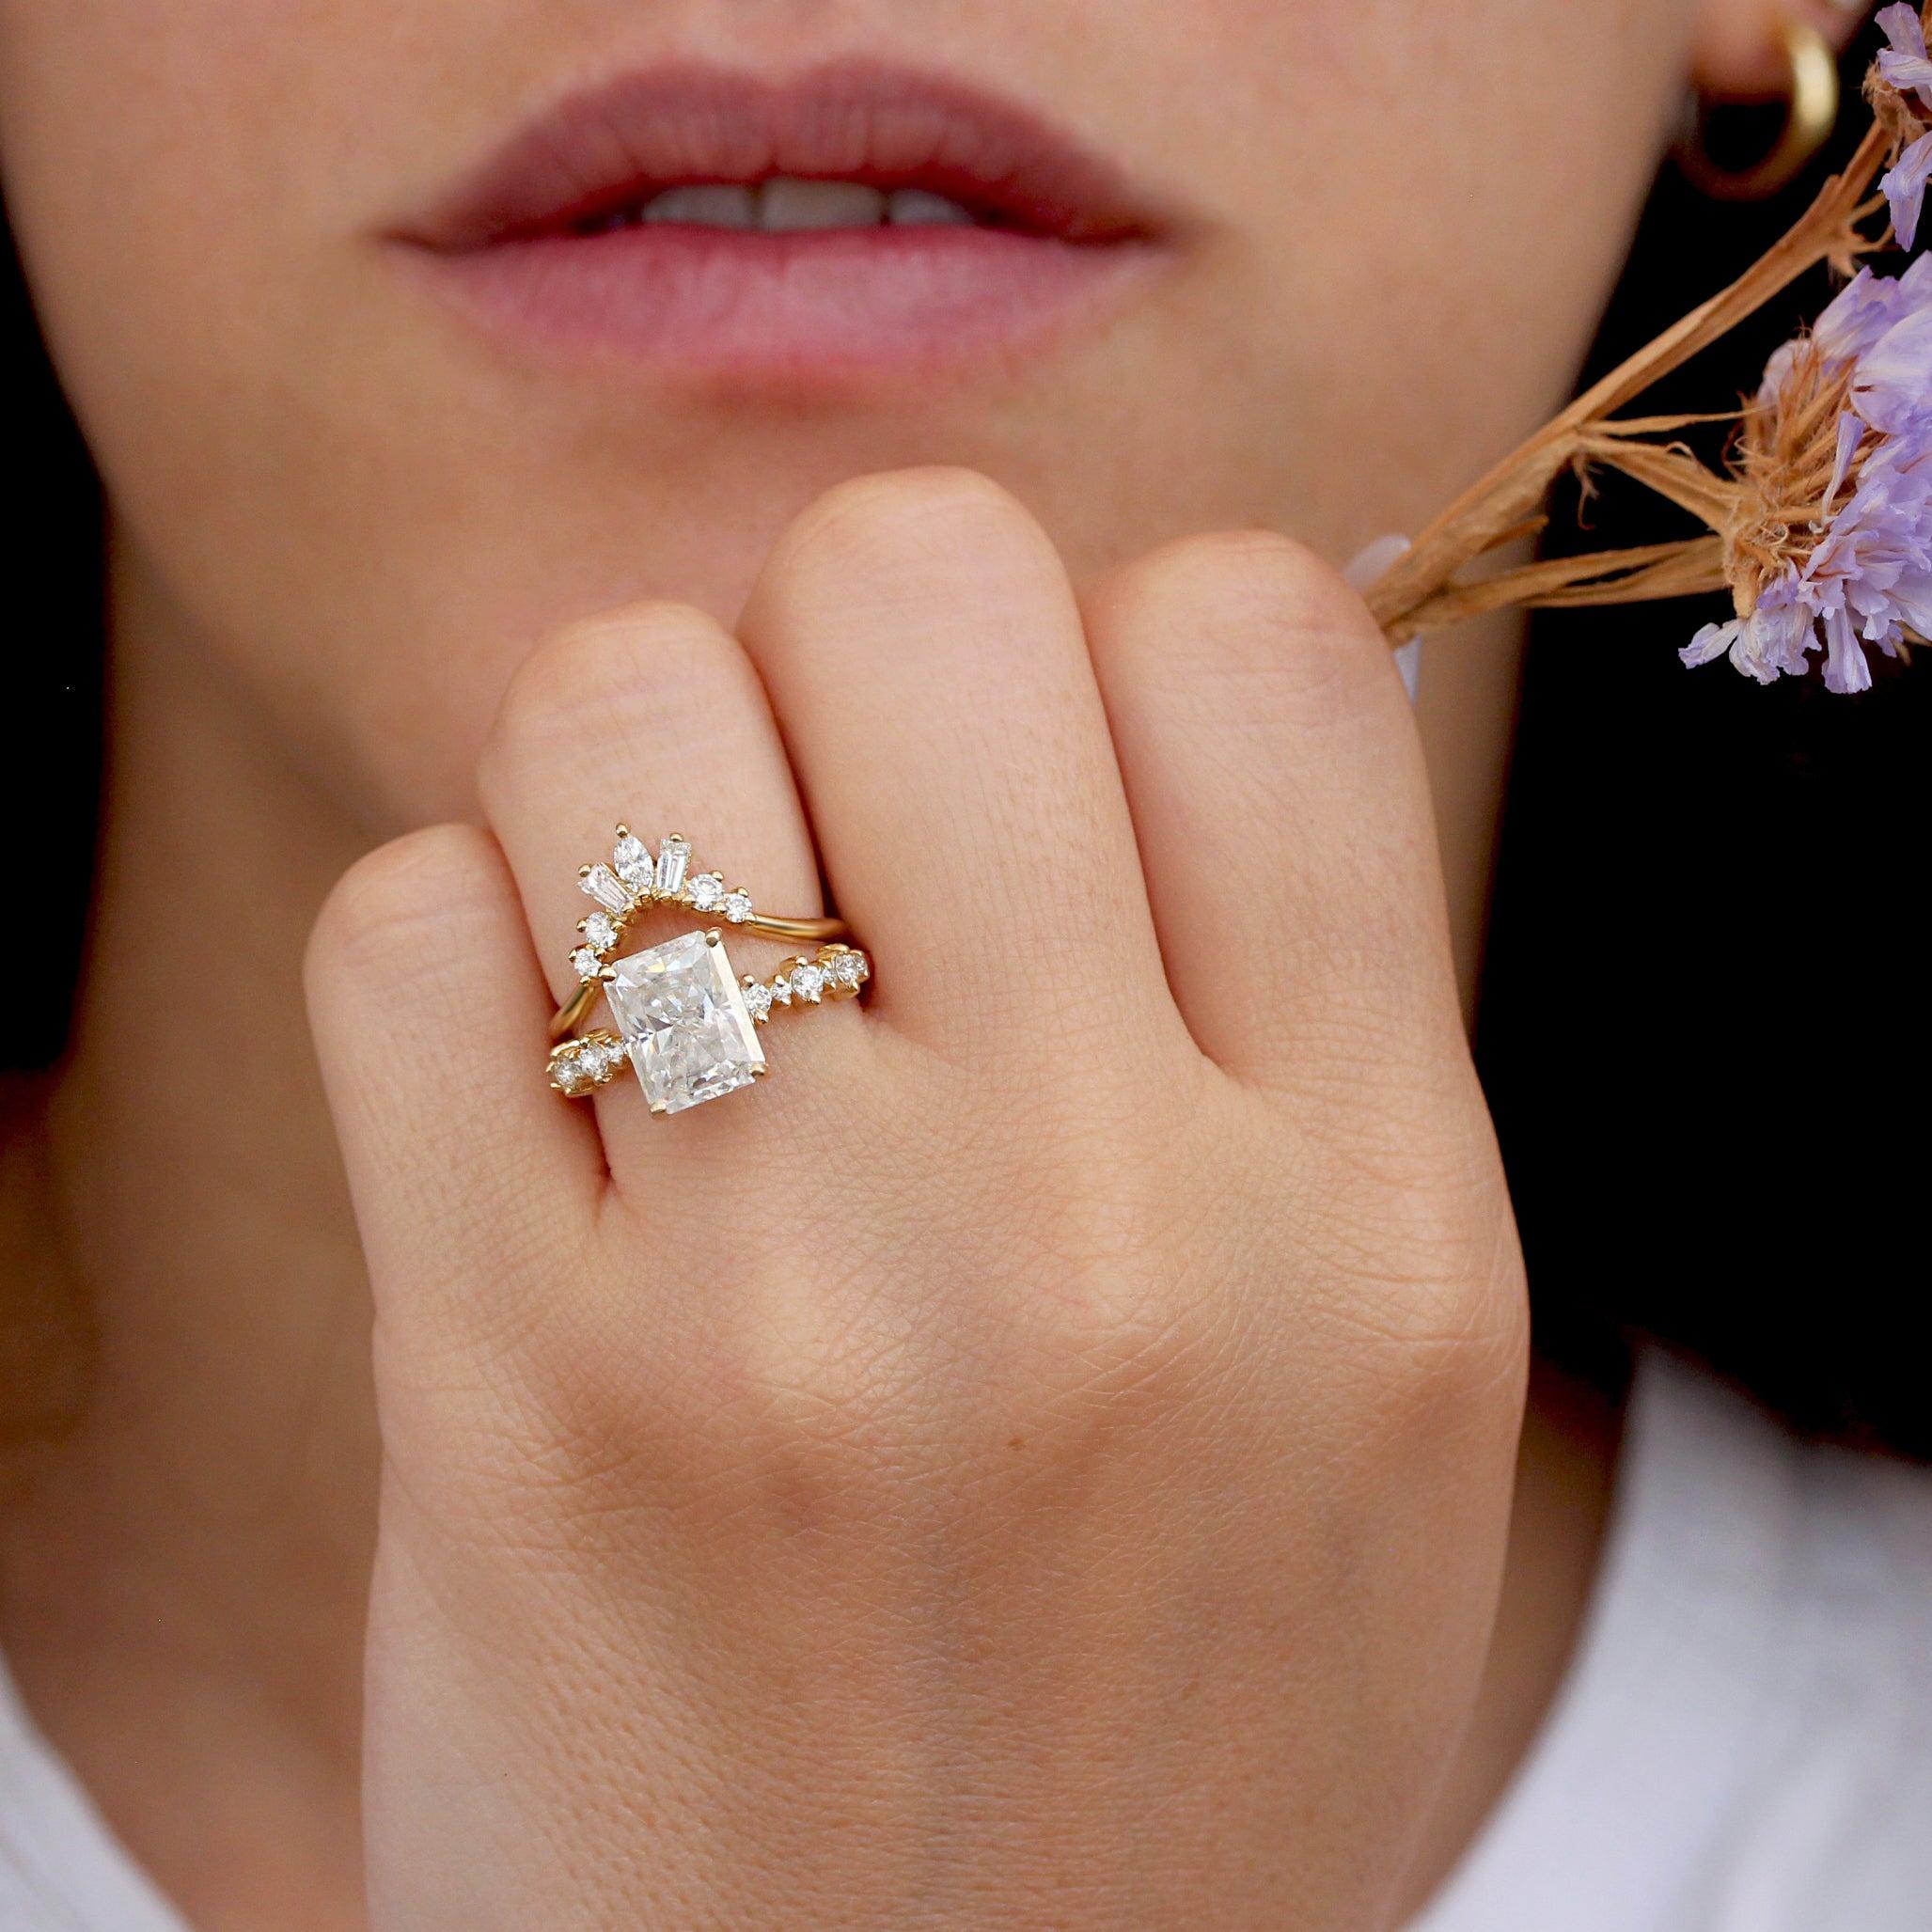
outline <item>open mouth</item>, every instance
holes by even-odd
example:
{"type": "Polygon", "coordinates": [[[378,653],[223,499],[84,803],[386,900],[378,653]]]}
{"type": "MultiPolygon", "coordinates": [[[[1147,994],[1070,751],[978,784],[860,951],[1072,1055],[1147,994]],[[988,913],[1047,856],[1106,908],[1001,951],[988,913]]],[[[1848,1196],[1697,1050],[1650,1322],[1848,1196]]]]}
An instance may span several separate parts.
{"type": "Polygon", "coordinates": [[[395,236],[483,323],[546,348],[622,356],[712,375],[813,380],[928,366],[1043,339],[1107,304],[1165,254],[1171,227],[1127,186],[1120,170],[1026,110],[952,83],[870,65],[846,65],[779,86],[727,70],[683,67],[650,71],[566,102],[515,137],[423,220],[395,236]]]}
{"type": "Polygon", "coordinates": [[[690,182],[628,195],[614,207],[573,219],[567,232],[589,237],[652,224],[678,224],[734,232],[804,233],[895,228],[973,227],[1024,229],[1007,219],[1001,211],[909,185],[883,187],[861,181],[775,177],[757,182],[690,182]]]}

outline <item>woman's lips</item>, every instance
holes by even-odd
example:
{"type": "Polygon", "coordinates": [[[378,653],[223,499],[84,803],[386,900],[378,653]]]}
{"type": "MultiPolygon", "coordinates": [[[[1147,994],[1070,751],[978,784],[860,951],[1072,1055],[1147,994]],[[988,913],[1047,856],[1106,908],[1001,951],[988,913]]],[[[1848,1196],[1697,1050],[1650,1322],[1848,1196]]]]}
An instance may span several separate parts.
{"type": "Polygon", "coordinates": [[[544,349],[639,360],[692,374],[809,383],[931,367],[1028,344],[1105,306],[1166,254],[1170,224],[1131,195],[1119,170],[1029,113],[958,84],[868,65],[846,65],[779,86],[714,68],[656,69],[567,101],[521,134],[399,241],[478,322],[544,349]],[[833,194],[796,185],[830,181],[858,192],[833,194]]]}

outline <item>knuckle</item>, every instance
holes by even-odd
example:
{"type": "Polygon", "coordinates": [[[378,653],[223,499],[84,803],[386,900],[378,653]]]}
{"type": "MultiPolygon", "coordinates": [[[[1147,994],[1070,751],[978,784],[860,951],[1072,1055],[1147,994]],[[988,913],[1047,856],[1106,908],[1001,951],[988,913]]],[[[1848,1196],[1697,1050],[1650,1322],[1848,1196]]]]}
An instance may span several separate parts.
{"type": "Polygon", "coordinates": [[[1455,1280],[1442,1278],[1400,1298],[1396,1312],[1383,1316],[1394,1345],[1382,1354],[1382,1410],[1409,1440],[1436,1446],[1474,1436],[1491,1436],[1515,1429],[1529,1370],[1531,1331],[1527,1297],[1513,1233],[1499,1230],[1488,1263],[1455,1280]]]}
{"type": "Polygon", "coordinates": [[[414,831],[360,858],[338,882],[325,900],[310,935],[304,967],[309,983],[338,978],[390,986],[412,983],[462,948],[462,935],[452,927],[469,914],[492,903],[490,894],[509,889],[503,861],[492,839],[477,827],[450,824],[414,831]]]}
{"type": "Polygon", "coordinates": [[[1391,1207],[1385,1193],[1372,1232],[1366,1209],[1354,1215],[1355,1233],[1331,1221],[1328,1244],[1341,1286],[1336,1309],[1384,1402],[1399,1413],[1442,1414],[1456,1406],[1484,1407],[1497,1394],[1515,1389],[1527,1363],[1529,1342],[1528,1298],[1513,1220],[1500,1178],[1484,1199],[1433,1199],[1391,1207]]]}
{"type": "Polygon", "coordinates": [[[550,763],[610,736],[631,709],[656,718],[679,715],[695,704],[712,720],[722,712],[742,706],[757,693],[756,678],[740,647],[706,614],[691,606],[661,602],[644,604],[573,623],[543,641],[519,667],[507,688],[483,753],[485,791],[500,773],[550,763]]]}
{"type": "Polygon", "coordinates": [[[980,473],[961,467],[930,467],[871,475],[841,483],[819,498],[794,524],[778,551],[780,573],[809,565],[870,577],[912,564],[957,569],[961,558],[1013,545],[1045,545],[1045,537],[1029,512],[1003,488],[980,473]]]}
{"type": "Polygon", "coordinates": [[[1249,687],[1258,683],[1296,710],[1391,700],[1399,686],[1388,644],[1360,599],[1325,561],[1287,536],[1264,530],[1233,530],[1185,537],[1123,568],[1104,588],[1101,605],[1114,631],[1170,679],[1232,678],[1249,687]]]}

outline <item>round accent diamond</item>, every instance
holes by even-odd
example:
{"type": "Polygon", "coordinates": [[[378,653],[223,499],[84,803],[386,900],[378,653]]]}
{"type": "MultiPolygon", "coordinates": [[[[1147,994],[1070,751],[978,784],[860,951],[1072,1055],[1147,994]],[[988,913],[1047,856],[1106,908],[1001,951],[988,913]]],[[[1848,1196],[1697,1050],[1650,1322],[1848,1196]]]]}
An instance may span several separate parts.
{"type": "Polygon", "coordinates": [[[583,923],[582,929],[588,943],[601,952],[616,945],[620,935],[620,929],[615,919],[607,913],[600,911],[592,914],[583,923]]]}
{"type": "Polygon", "coordinates": [[[558,1056],[552,1060],[550,1069],[553,1079],[566,1093],[579,1093],[585,1092],[594,1081],[584,1065],[581,1054],[573,1052],[558,1056]]]}
{"type": "Polygon", "coordinates": [[[636,836],[627,832],[618,840],[613,852],[613,863],[617,875],[635,890],[642,891],[650,889],[654,874],[654,863],[646,847],[636,836]]]}
{"type": "Polygon", "coordinates": [[[844,951],[834,954],[825,964],[826,977],[837,987],[856,987],[860,982],[860,955],[855,951],[844,951]]]}
{"type": "Polygon", "coordinates": [[[590,947],[577,949],[572,955],[571,964],[581,979],[587,980],[595,978],[601,970],[602,963],[598,951],[590,947]]]}
{"type": "Polygon", "coordinates": [[[825,974],[823,967],[812,962],[803,962],[793,969],[790,977],[791,991],[795,997],[809,1003],[816,1003],[821,999],[825,982],[825,974]]]}
{"type": "Polygon", "coordinates": [[[755,1021],[762,1022],[767,1018],[772,1009],[774,995],[772,987],[764,982],[748,980],[743,989],[746,1005],[755,1021]]]}
{"type": "Polygon", "coordinates": [[[741,888],[729,894],[722,904],[726,918],[732,922],[743,922],[751,919],[754,915],[753,903],[749,895],[741,888]]]}
{"type": "Polygon", "coordinates": [[[721,904],[726,895],[724,881],[718,873],[699,874],[690,882],[691,903],[699,911],[713,911],[721,904]]]}

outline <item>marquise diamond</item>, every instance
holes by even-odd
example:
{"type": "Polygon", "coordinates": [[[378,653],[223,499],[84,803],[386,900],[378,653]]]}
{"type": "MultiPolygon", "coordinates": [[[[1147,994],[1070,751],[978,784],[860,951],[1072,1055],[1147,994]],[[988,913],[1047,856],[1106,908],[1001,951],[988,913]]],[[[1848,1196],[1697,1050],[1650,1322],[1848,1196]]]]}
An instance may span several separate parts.
{"type": "Polygon", "coordinates": [[[618,840],[613,852],[613,866],[618,876],[635,891],[647,891],[652,883],[653,864],[651,856],[642,841],[626,832],[618,840]]]}

